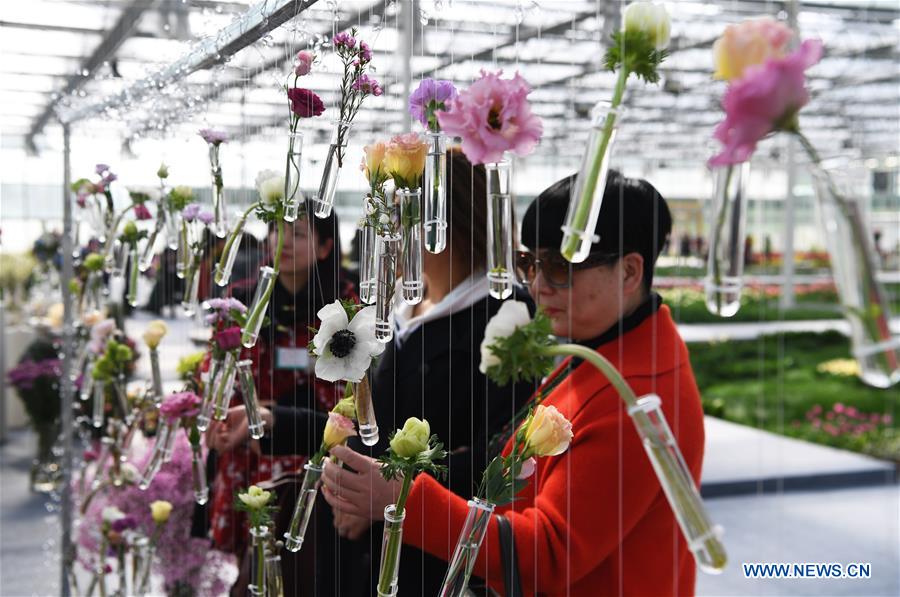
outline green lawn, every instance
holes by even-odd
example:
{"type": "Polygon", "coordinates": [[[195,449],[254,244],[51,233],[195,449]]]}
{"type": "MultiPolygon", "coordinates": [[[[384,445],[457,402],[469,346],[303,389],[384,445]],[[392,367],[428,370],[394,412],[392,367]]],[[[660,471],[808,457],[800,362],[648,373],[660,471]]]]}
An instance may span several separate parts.
{"type": "MultiPolygon", "coordinates": [[[[849,341],[837,331],[819,334],[801,333],[766,336],[756,340],[690,344],[691,360],[707,414],[738,423],[900,462],[900,433],[894,415],[900,392],[897,388],[880,390],[866,386],[855,377],[819,371],[818,367],[824,362],[849,358],[849,341]]],[[[852,364],[838,361],[837,366],[852,364]]]]}

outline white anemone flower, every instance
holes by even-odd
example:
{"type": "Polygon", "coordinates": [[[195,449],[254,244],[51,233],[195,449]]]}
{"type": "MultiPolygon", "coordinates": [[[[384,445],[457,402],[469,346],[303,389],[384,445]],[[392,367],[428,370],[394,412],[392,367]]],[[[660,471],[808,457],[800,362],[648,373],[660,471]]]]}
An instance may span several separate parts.
{"type": "Polygon", "coordinates": [[[273,170],[263,170],[256,176],[255,183],[259,196],[263,203],[272,205],[284,199],[284,192],[285,180],[283,175],[273,170]]]}
{"type": "Polygon", "coordinates": [[[375,338],[375,307],[371,306],[360,309],[350,321],[340,300],[321,308],[317,315],[321,322],[318,332],[313,339],[314,353],[317,357],[315,368],[316,377],[331,382],[342,380],[352,382],[359,382],[365,374],[371,363],[372,358],[381,354],[385,345],[375,338]]]}
{"type": "Polygon", "coordinates": [[[485,374],[491,366],[500,364],[500,360],[490,348],[498,338],[504,338],[513,334],[515,330],[530,323],[531,317],[526,304],[519,301],[509,300],[504,302],[498,311],[489,321],[485,328],[485,334],[480,347],[481,359],[479,370],[485,374]]]}

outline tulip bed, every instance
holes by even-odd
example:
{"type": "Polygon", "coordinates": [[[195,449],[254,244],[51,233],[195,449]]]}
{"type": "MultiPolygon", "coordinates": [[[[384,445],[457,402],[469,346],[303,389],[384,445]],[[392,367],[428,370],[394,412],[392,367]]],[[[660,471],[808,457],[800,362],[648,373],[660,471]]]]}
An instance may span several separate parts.
{"type": "Polygon", "coordinates": [[[690,344],[690,355],[706,413],[727,420],[777,433],[900,462],[900,430],[894,417],[895,391],[867,387],[853,374],[847,338],[837,332],[819,333],[794,333],[765,336],[755,340],[690,344]]]}

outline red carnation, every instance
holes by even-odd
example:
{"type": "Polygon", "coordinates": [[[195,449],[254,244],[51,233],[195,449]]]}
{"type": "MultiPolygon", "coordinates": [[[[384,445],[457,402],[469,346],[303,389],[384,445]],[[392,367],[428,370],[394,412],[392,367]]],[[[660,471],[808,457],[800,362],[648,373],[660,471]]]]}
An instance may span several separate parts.
{"type": "Polygon", "coordinates": [[[300,117],[307,118],[313,116],[319,116],[324,112],[325,108],[324,104],[321,99],[317,94],[310,90],[302,88],[293,88],[288,90],[287,94],[291,104],[291,109],[293,113],[300,117]]]}
{"type": "Polygon", "coordinates": [[[235,349],[241,347],[241,328],[236,326],[225,329],[217,333],[215,337],[218,346],[221,350],[226,351],[235,349]]]}

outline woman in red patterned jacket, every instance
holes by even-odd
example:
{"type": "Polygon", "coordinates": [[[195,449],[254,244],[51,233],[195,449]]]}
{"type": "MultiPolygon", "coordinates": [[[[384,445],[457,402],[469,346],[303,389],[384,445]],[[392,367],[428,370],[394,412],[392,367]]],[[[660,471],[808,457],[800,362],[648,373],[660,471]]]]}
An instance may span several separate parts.
{"type": "MultiPolygon", "coordinates": [[[[342,396],[343,388],[317,379],[307,352],[307,346],[312,337],[308,327],[318,327],[316,312],[337,298],[354,298],[352,283],[340,273],[340,248],[337,217],[333,215],[327,218],[301,218],[285,226],[285,237],[279,272],[267,313],[268,322],[260,332],[257,344],[251,349],[244,349],[242,359],[251,358],[260,404],[269,406],[276,404],[328,412],[342,396]]],[[[246,515],[233,509],[235,490],[302,469],[306,459],[302,456],[274,456],[254,445],[241,446],[217,455],[216,472],[212,486],[211,529],[214,547],[241,555],[247,543],[246,515]]],[[[256,275],[250,279],[235,282],[230,289],[231,295],[249,306],[255,291],[256,275]]],[[[274,225],[270,225],[268,247],[274,247],[276,238],[274,225]]],[[[294,454],[305,454],[305,447],[298,447],[294,454]]],[[[240,404],[240,397],[234,397],[233,404],[240,404]]]]}

